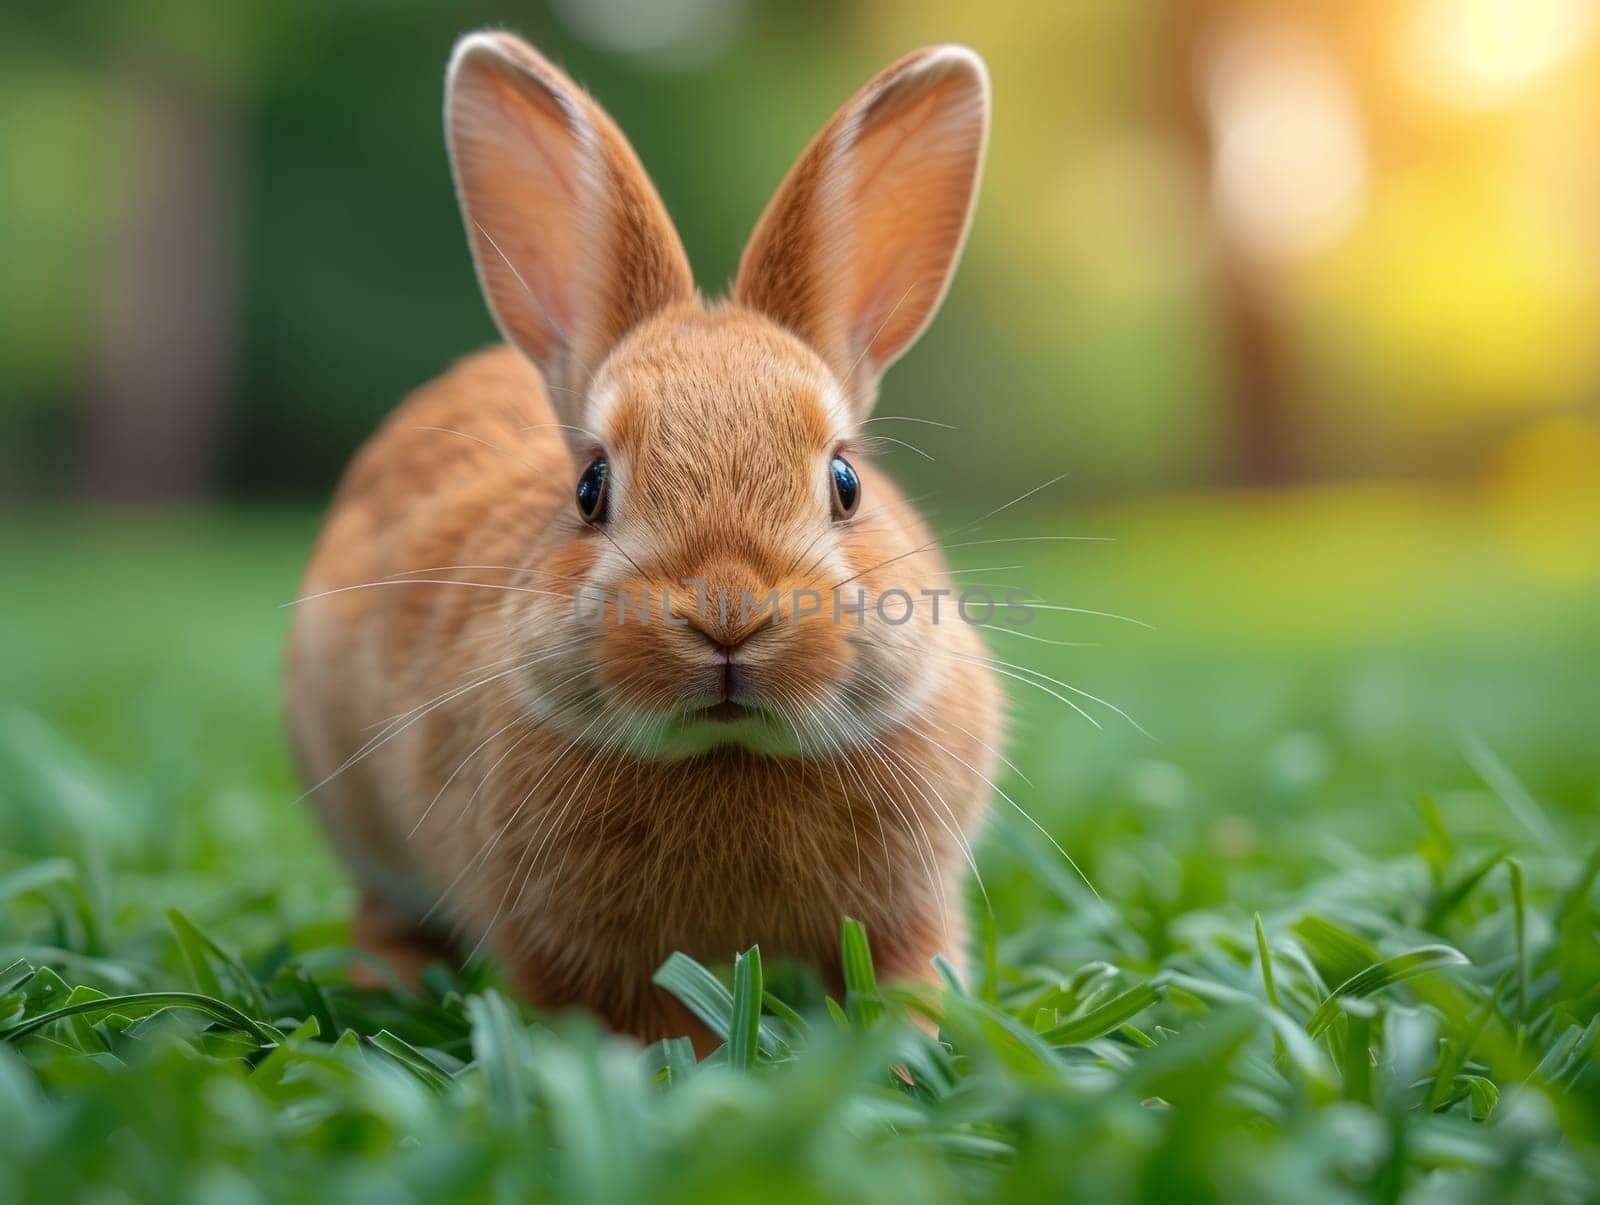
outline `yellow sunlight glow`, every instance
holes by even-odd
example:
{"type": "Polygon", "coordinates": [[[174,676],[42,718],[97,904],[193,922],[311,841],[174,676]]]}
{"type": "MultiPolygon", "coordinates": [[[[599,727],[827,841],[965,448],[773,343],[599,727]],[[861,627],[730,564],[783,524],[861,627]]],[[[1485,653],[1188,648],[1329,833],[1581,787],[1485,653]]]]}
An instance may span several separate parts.
{"type": "Polygon", "coordinates": [[[1279,263],[1304,258],[1329,246],[1350,227],[1364,208],[1368,186],[1367,156],[1355,102],[1334,58],[1309,36],[1290,30],[1248,26],[1221,35],[1202,57],[1200,83],[1215,147],[1212,182],[1212,199],[1224,229],[1260,259],[1279,263]]]}
{"type": "Polygon", "coordinates": [[[1562,65],[1580,51],[1595,31],[1596,0],[1421,0],[1417,8],[1407,49],[1410,69],[1423,87],[1440,98],[1465,107],[1484,107],[1502,103],[1536,78],[1562,65]]]}

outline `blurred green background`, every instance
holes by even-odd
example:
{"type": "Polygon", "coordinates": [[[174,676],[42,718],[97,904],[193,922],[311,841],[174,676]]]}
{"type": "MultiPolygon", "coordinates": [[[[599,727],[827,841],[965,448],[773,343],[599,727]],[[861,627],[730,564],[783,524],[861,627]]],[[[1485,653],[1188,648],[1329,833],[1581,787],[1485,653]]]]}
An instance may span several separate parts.
{"type": "MultiPolygon", "coordinates": [[[[1019,1199],[1306,1200],[1590,1199],[1600,1156],[1594,871],[1600,790],[1600,0],[1084,0],[1032,4],[907,0],[795,5],[739,0],[558,0],[554,3],[10,0],[0,15],[0,956],[59,971],[63,993],[204,986],[165,912],[179,907],[272,986],[271,1018],[329,1018],[280,1087],[235,1065],[62,1023],[0,1066],[0,1198],[66,1200],[91,1183],[108,1199],[457,1199],[610,1198],[596,1185],[637,1181],[653,1199],[732,1200],[809,1183],[817,1199],[952,1199],[984,1189],[1019,1199]],[[709,293],[723,289],[755,217],[806,139],[871,72],[918,44],[963,40],[989,60],[996,104],[987,178],[966,259],[939,321],[887,378],[880,411],[954,426],[896,424],[883,456],[942,532],[1064,472],[1066,478],[963,539],[1095,535],[1109,542],[1017,542],[953,551],[964,582],[1031,589],[1062,606],[989,650],[1124,707],[1154,738],[1086,699],[1099,726],[1013,678],[1004,790],[1077,860],[1099,899],[1003,800],[977,847],[988,901],[969,891],[987,988],[1027,1035],[1038,991],[1107,962],[1122,982],[1174,971],[1256,997],[1269,941],[1297,1024],[1343,973],[1305,926],[1383,956],[1446,940],[1473,962],[1436,994],[1390,989],[1331,1097],[1280,1076],[1266,1032],[1230,1073],[1206,1009],[1174,997],[1141,1019],[1150,1060],[1119,1038],[1037,1068],[1012,1063],[1004,1033],[956,1038],[967,1079],[909,1113],[847,1048],[809,1064],[836,1081],[707,1075],[708,1099],[615,1090],[609,1048],[540,1046],[538,1111],[564,1138],[477,1111],[485,1027],[403,994],[372,1002],[342,983],[350,892],[293,782],[278,719],[282,632],[320,512],[348,455],[403,394],[492,337],[451,196],[439,119],[443,66],[456,33],[489,23],[520,31],[590,88],[638,146],[709,293]],[[1523,977],[1471,1066],[1509,1094],[1494,1120],[1419,1105],[1401,1023],[1442,1024],[1433,1060],[1467,1059],[1513,968],[1523,977]],[[347,1025],[369,1043],[381,1027],[475,1064],[457,1093],[424,1108],[353,1054],[347,1025]],[[1194,1058],[1192,1108],[1148,1076],[1194,1058]],[[881,1107],[895,1146],[861,1123],[881,1107]]],[[[51,1001],[23,997],[0,985],[0,1026],[51,1001]]]]}
{"type": "Polygon", "coordinates": [[[1600,49],[1592,0],[1076,0],[1071,5],[884,0],[802,6],[738,0],[559,0],[555,3],[266,2],[22,3],[0,17],[0,499],[324,499],[352,448],[403,393],[495,334],[476,291],[448,180],[439,122],[443,62],[457,32],[490,22],[519,30],[588,85],[635,142],[680,228],[705,291],[723,290],[754,218],[804,141],[868,74],[914,45],[957,39],[978,48],[994,72],[995,123],[983,198],[963,270],[934,332],[888,377],[882,411],[973,425],[982,437],[944,441],[932,466],[904,457],[913,489],[988,499],[1067,471],[1057,502],[1241,485],[1400,477],[1456,482],[1600,511],[1600,156],[1600,49]]]}
{"type": "MultiPolygon", "coordinates": [[[[1027,543],[968,548],[952,558],[972,584],[1023,586],[1054,602],[1139,618],[1157,631],[1072,612],[1047,612],[1033,634],[1087,648],[994,637],[994,655],[1051,673],[1124,707],[1160,738],[1151,746],[1111,711],[1100,733],[1042,692],[1015,682],[1013,760],[1054,789],[1006,781],[1095,858],[1094,814],[1104,800],[1166,799],[1151,834],[1183,847],[1221,816],[1284,824],[1282,773],[1363,849],[1405,842],[1387,810],[1440,785],[1479,782],[1462,749],[1480,737],[1577,815],[1600,800],[1592,726],[1600,693],[1600,158],[1600,8],[1594,0],[1396,0],[1287,5],[1246,0],[971,5],[942,0],[796,6],[738,0],[559,0],[555,4],[103,3],[10,4],[0,18],[0,472],[6,576],[0,692],[95,757],[175,798],[246,782],[292,797],[275,716],[281,629],[320,510],[349,454],[402,394],[494,335],[464,248],[438,125],[443,65],[456,33],[488,22],[517,28],[589,86],[634,140],[679,225],[705,290],[722,289],[757,213],[806,139],[863,79],[911,46],[960,39],[982,51],[994,73],[995,121],[985,188],[965,263],[939,322],[887,379],[879,413],[939,420],[956,428],[901,425],[883,455],[943,531],[1063,472],[1064,480],[975,534],[1110,536],[1116,544],[1027,543]],[[1351,772],[1360,785],[1342,814],[1321,787],[1351,772]]],[[[1267,862],[1309,852],[1267,842],[1267,862]]]]}

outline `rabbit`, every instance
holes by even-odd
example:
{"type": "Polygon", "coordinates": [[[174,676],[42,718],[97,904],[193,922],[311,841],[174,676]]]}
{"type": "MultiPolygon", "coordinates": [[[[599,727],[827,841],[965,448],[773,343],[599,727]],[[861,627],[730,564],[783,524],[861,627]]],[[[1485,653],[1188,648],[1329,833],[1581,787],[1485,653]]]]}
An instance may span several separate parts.
{"type": "Polygon", "coordinates": [[[445,126],[452,173],[481,290],[505,342],[467,357],[405,399],[351,461],[311,556],[287,640],[285,705],[295,758],[316,810],[359,887],[354,939],[410,976],[443,952],[492,954],[516,991],[536,1008],[587,1010],[611,1030],[646,1041],[688,1033],[703,1053],[716,1037],[651,978],[672,951],[718,962],[747,947],[810,965],[835,989],[842,918],[865,922],[881,977],[936,982],[935,954],[963,966],[962,885],[1000,754],[1002,695],[975,622],[960,621],[937,540],[867,453],[863,433],[883,373],[922,333],[942,301],[970,226],[987,138],[990,90],[983,60],[964,46],[922,48],[885,68],[837,111],[796,162],[754,228],[726,300],[703,300],[662,202],[614,121],[562,71],[508,32],[474,32],[457,41],[447,72],[445,126]]]}

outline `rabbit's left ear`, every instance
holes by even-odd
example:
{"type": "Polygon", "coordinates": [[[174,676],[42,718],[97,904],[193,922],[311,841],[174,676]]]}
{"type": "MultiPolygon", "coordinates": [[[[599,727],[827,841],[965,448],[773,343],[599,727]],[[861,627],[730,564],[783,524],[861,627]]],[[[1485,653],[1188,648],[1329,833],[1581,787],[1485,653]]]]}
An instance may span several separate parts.
{"type": "Polygon", "coordinates": [[[594,371],[614,344],[645,318],[669,304],[694,297],[694,285],[684,250],[659,198],[629,144],[606,113],[561,71],[523,41],[502,32],[465,35],[457,44],[447,76],[445,123],[452,168],[482,289],[502,333],[538,366],[556,393],[551,402],[567,424],[580,422],[578,405],[594,371]]]}
{"type": "Polygon", "coordinates": [[[882,371],[911,345],[933,317],[947,289],[970,223],[986,142],[990,108],[987,72],[979,55],[962,46],[937,46],[914,52],[885,69],[844,105],[807,147],[764,212],[742,256],[734,288],[734,299],[771,317],[805,339],[830,365],[859,415],[871,408],[882,371]]]}

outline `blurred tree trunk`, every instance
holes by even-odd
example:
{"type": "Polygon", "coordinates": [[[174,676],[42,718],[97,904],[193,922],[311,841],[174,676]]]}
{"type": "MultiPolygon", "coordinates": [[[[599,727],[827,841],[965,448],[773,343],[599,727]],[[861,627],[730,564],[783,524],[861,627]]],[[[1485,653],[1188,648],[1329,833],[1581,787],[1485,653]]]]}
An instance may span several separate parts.
{"type": "MultiPolygon", "coordinates": [[[[1291,349],[1283,311],[1268,271],[1218,219],[1214,204],[1206,210],[1206,228],[1210,237],[1211,299],[1224,357],[1225,423],[1228,462],[1224,471],[1230,481],[1250,485],[1277,485],[1296,477],[1292,424],[1293,396],[1291,349]]],[[[1228,20],[1243,18],[1238,5],[1205,0],[1174,0],[1171,11],[1171,42],[1174,68],[1169,75],[1174,93],[1169,99],[1182,142],[1201,181],[1211,181],[1218,133],[1206,109],[1202,73],[1208,42],[1228,20]]]]}
{"type": "Polygon", "coordinates": [[[121,501],[187,499],[205,495],[216,485],[220,439],[237,346],[238,248],[241,161],[236,116],[230,99],[178,73],[143,64],[123,75],[122,187],[109,234],[101,301],[103,326],[86,402],[81,487],[92,498],[121,501]]]}
{"type": "Polygon", "coordinates": [[[1271,285],[1253,263],[1240,261],[1238,250],[1219,236],[1215,268],[1215,305],[1228,367],[1227,428],[1231,434],[1229,474],[1235,480],[1246,485],[1276,485],[1289,482],[1299,475],[1293,446],[1293,400],[1291,382],[1290,345],[1281,309],[1271,285]]]}

